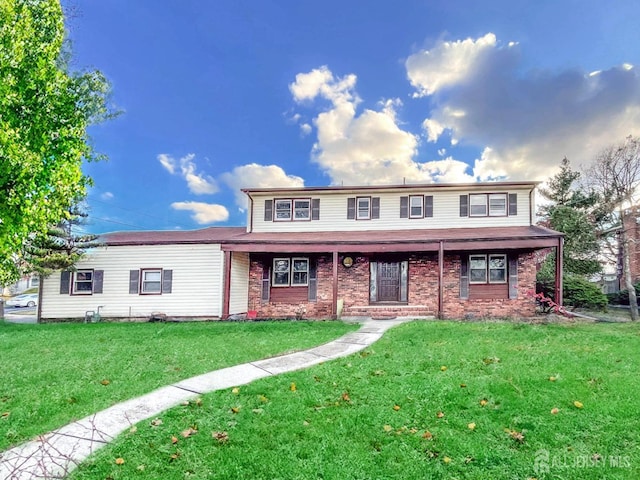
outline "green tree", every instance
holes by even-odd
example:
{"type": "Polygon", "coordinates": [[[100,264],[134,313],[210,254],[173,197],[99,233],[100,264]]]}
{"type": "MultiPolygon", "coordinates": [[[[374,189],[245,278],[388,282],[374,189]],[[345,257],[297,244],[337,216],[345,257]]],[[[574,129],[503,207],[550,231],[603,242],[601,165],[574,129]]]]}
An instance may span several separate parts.
{"type": "Polygon", "coordinates": [[[45,233],[50,225],[59,224],[76,198],[84,196],[91,181],[82,171],[82,162],[98,158],[91,146],[87,131],[88,126],[117,114],[109,104],[110,84],[99,71],[71,72],[68,67],[69,50],[65,40],[64,17],[59,0],[0,0],[0,284],[14,280],[19,272],[16,260],[28,239],[45,233]]]}
{"type": "MultiPolygon", "coordinates": [[[[592,275],[601,271],[601,264],[599,260],[600,245],[598,238],[598,223],[601,219],[601,215],[598,209],[598,196],[592,192],[585,192],[579,185],[580,173],[572,169],[569,160],[565,158],[561,161],[560,171],[548,180],[546,188],[541,188],[540,193],[550,202],[541,207],[539,212],[543,219],[541,223],[564,234],[563,265],[565,273],[586,276],[592,275]]],[[[547,258],[541,270],[541,277],[546,279],[553,278],[555,266],[555,252],[547,258]]]]}

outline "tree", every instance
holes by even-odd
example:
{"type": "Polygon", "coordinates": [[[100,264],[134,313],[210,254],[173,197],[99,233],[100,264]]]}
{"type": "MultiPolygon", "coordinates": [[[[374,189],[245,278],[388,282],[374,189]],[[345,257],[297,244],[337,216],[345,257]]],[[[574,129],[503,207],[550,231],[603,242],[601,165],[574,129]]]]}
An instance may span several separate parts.
{"type": "MultiPolygon", "coordinates": [[[[545,205],[541,206],[539,212],[543,219],[542,223],[550,228],[564,233],[563,266],[565,273],[586,276],[592,275],[601,271],[601,264],[599,260],[599,245],[597,233],[600,215],[595,213],[598,202],[598,196],[592,192],[585,192],[578,183],[582,174],[573,170],[568,159],[564,158],[561,163],[560,171],[547,182],[548,187],[540,189],[540,193],[550,202],[545,205]]],[[[555,252],[547,257],[541,271],[541,276],[545,278],[553,278],[555,269],[555,252]]]]}
{"type": "Polygon", "coordinates": [[[69,51],[65,39],[64,19],[59,0],[1,0],[0,5],[0,285],[14,280],[19,274],[16,258],[28,239],[45,233],[50,225],[59,224],[77,197],[83,197],[91,180],[82,173],[82,162],[99,158],[92,149],[87,132],[88,125],[113,117],[116,113],[109,104],[110,84],[99,71],[70,72],[68,66],[69,51]]]}
{"type": "Polygon", "coordinates": [[[622,252],[625,285],[629,293],[631,317],[634,321],[638,319],[638,312],[637,299],[630,270],[631,244],[632,240],[624,226],[628,217],[631,213],[629,209],[637,203],[638,188],[640,187],[640,138],[629,136],[622,142],[603,149],[597,156],[595,162],[589,170],[588,175],[589,181],[594,190],[598,192],[603,200],[601,204],[603,210],[617,215],[618,229],[618,239],[622,252]]]}

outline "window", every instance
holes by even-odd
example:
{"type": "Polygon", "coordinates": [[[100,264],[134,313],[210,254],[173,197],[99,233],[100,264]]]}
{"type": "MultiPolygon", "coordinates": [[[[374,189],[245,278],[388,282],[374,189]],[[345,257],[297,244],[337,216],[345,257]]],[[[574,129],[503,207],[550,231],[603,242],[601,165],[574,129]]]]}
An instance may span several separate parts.
{"type": "Polygon", "coordinates": [[[307,286],[309,282],[309,258],[293,258],[275,258],[273,261],[273,286],[307,286]]]}
{"type": "Polygon", "coordinates": [[[79,270],[73,273],[72,293],[75,294],[89,294],[89,295],[93,293],[93,270],[79,270]]]}
{"type": "Polygon", "coordinates": [[[498,283],[506,283],[507,279],[507,262],[506,255],[500,254],[491,254],[489,255],[470,255],[469,260],[469,281],[473,284],[489,283],[493,284],[498,283]]]}
{"type": "Polygon", "coordinates": [[[356,219],[371,219],[370,210],[370,197],[357,197],[356,201],[357,207],[356,219]]]}
{"type": "Polygon", "coordinates": [[[147,270],[141,270],[141,294],[162,294],[162,269],[149,269],[147,270]]]}
{"type": "Polygon", "coordinates": [[[507,194],[489,194],[488,198],[489,202],[489,216],[507,216],[507,194]]]}
{"type": "Polygon", "coordinates": [[[284,200],[280,199],[281,200],[275,200],[275,221],[287,221],[291,220],[291,211],[292,201],[289,199],[284,200]]]}
{"type": "Polygon", "coordinates": [[[470,216],[487,216],[487,194],[476,194],[474,195],[469,195],[470,211],[470,216]]]}
{"type": "Polygon", "coordinates": [[[298,199],[293,201],[294,220],[309,220],[311,217],[311,201],[308,199],[298,199]]]}
{"type": "Polygon", "coordinates": [[[410,196],[409,198],[410,210],[409,214],[410,218],[421,218],[424,216],[423,213],[424,197],[421,195],[417,196],[410,196]]]}

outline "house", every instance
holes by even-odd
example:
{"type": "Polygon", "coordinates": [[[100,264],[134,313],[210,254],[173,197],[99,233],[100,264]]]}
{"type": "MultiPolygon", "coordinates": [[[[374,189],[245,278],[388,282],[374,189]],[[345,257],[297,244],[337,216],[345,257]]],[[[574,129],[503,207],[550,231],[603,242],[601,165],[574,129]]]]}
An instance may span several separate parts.
{"type": "MultiPolygon", "coordinates": [[[[170,316],[223,318],[248,311],[260,318],[302,317],[307,318],[330,318],[338,316],[433,316],[445,318],[526,317],[535,315],[535,251],[551,248],[562,249],[562,233],[534,225],[535,190],[538,182],[492,182],[488,183],[344,187],[260,188],[242,190],[248,197],[247,228],[211,228],[189,232],[133,232],[108,235],[104,247],[79,264],[77,272],[55,274],[44,282],[42,318],[60,318],[69,314],[69,306],[77,304],[76,312],[102,305],[105,317],[148,316],[154,310],[170,316]],[[92,285],[83,284],[83,270],[91,274],[92,285]]],[[[561,280],[561,253],[555,270],[561,280]]],[[[560,299],[561,283],[557,281],[556,298],[560,299]]]]}

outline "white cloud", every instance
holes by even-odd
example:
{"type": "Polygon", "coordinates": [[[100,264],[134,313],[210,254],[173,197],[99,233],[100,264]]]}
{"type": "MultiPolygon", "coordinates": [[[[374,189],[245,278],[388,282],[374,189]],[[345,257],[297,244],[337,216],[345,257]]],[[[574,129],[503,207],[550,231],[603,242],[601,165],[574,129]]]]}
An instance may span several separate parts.
{"type": "Polygon", "coordinates": [[[218,193],[218,188],[215,179],[208,175],[197,173],[197,167],[194,160],[196,154],[190,153],[176,161],[173,157],[167,154],[160,154],[156,157],[160,163],[169,173],[181,175],[185,180],[190,191],[197,195],[218,193]],[[179,172],[176,170],[179,164],[179,172]]]}
{"type": "Polygon", "coordinates": [[[253,163],[234,168],[231,172],[227,172],[221,175],[221,179],[235,192],[236,204],[244,211],[247,207],[247,199],[245,194],[240,191],[243,188],[269,188],[304,187],[304,180],[299,176],[289,175],[280,167],[276,165],[261,165],[253,163]]]}
{"type": "Polygon", "coordinates": [[[443,88],[465,80],[476,67],[477,62],[481,59],[484,53],[493,49],[496,45],[496,37],[492,32],[475,40],[469,38],[452,42],[441,42],[431,50],[423,50],[408,57],[405,64],[410,82],[418,90],[414,96],[421,96],[430,95],[443,88]]]}
{"type": "Polygon", "coordinates": [[[216,204],[210,204],[202,202],[184,201],[186,202],[175,202],[171,204],[171,207],[176,210],[192,211],[193,214],[191,216],[193,220],[202,225],[227,221],[230,213],[228,211],[224,206],[216,204]]]}
{"type": "Polygon", "coordinates": [[[309,135],[312,131],[312,127],[311,125],[307,123],[304,123],[300,125],[300,129],[303,136],[305,136],[309,135]]]}
{"type": "Polygon", "coordinates": [[[101,199],[106,201],[114,198],[114,194],[111,192],[107,191],[103,193],[100,196],[101,199]]]}

